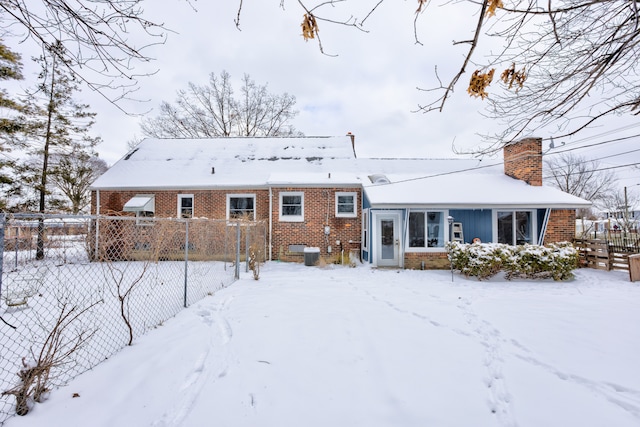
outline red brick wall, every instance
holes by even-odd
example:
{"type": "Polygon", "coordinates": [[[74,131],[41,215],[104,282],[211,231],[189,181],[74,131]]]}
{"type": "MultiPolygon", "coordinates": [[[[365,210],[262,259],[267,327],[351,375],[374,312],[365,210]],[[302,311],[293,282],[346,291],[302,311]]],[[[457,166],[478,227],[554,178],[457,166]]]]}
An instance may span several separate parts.
{"type": "Polygon", "coordinates": [[[273,258],[288,261],[303,261],[305,255],[301,254],[289,253],[289,245],[296,244],[303,244],[309,247],[320,247],[320,256],[328,262],[334,257],[339,256],[342,249],[347,253],[350,248],[349,241],[359,242],[361,237],[361,208],[362,193],[360,188],[275,188],[273,192],[273,234],[272,238],[273,250],[273,258]],[[304,222],[290,222],[280,221],[280,192],[304,192],[304,222]],[[356,217],[352,218],[335,217],[335,192],[353,192],[357,193],[356,217]],[[325,235],[324,228],[327,224],[330,228],[330,235],[325,235]],[[333,252],[327,252],[330,245],[333,252]],[[341,241],[341,245],[336,245],[337,240],[341,241]]]}
{"type": "Polygon", "coordinates": [[[533,186],[542,186],[542,138],[528,138],[508,144],[503,148],[504,164],[504,173],[509,176],[524,181],[533,186]]]}
{"type": "MultiPolygon", "coordinates": [[[[178,191],[174,190],[160,191],[104,191],[100,192],[100,214],[106,214],[110,211],[120,212],[127,201],[137,194],[155,194],[155,216],[160,217],[178,217],[178,194],[192,194],[194,198],[194,217],[214,219],[226,219],[227,201],[227,194],[256,194],[256,219],[263,220],[268,219],[269,205],[268,190],[208,190],[178,191]]],[[[92,201],[91,210],[95,215],[96,199],[94,190],[92,194],[92,201]]]]}
{"type": "MultiPolygon", "coordinates": [[[[273,220],[272,229],[272,257],[276,259],[302,262],[305,256],[301,253],[289,253],[289,245],[302,244],[311,247],[320,247],[322,257],[330,263],[332,256],[338,256],[343,248],[346,256],[351,246],[348,241],[359,242],[361,237],[361,209],[362,193],[360,188],[282,188],[273,190],[272,209],[273,220]],[[304,193],[304,222],[284,222],[279,220],[279,194],[283,191],[304,193]],[[355,192],[357,196],[356,217],[352,218],[335,217],[335,192],[355,192]],[[324,225],[329,225],[330,233],[327,237],[324,233],[324,225]],[[332,246],[332,253],[328,253],[328,246],[332,246]],[[343,245],[335,245],[338,239],[343,245]]],[[[256,194],[256,219],[269,220],[269,192],[266,188],[259,190],[210,190],[178,191],[173,190],[161,191],[100,191],[100,214],[107,214],[111,211],[121,212],[125,203],[136,194],[155,194],[155,216],[160,217],[177,217],[177,199],[179,194],[194,194],[194,216],[213,219],[226,219],[227,194],[256,194]]],[[[92,194],[92,213],[96,214],[96,195],[94,190],[92,194]]]]}
{"type": "Polygon", "coordinates": [[[544,238],[544,243],[550,243],[568,241],[572,241],[575,237],[575,209],[551,209],[549,220],[544,238]]]}

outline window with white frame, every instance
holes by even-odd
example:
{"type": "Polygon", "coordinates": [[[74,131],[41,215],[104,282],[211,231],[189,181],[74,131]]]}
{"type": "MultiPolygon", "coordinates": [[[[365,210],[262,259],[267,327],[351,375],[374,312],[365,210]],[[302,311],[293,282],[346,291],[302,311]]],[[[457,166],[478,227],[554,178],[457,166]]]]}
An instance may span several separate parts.
{"type": "Polygon", "coordinates": [[[299,222],[304,222],[304,192],[282,192],[279,194],[280,208],[280,221],[299,222]]]}
{"type": "Polygon", "coordinates": [[[362,221],[362,249],[364,250],[368,250],[369,227],[369,210],[367,209],[363,210],[362,221]]]}
{"type": "Polygon", "coordinates": [[[227,219],[246,219],[251,221],[255,219],[255,194],[227,194],[227,219]]]}
{"type": "Polygon", "coordinates": [[[192,194],[178,194],[178,218],[193,218],[194,214],[194,198],[192,194]]]}
{"type": "Polygon", "coordinates": [[[409,214],[408,235],[407,244],[410,249],[431,248],[443,248],[445,243],[444,240],[444,233],[445,229],[444,224],[444,212],[438,211],[412,210],[409,214]]]}
{"type": "Polygon", "coordinates": [[[136,225],[145,226],[150,226],[154,224],[154,220],[150,220],[147,218],[153,218],[155,214],[151,211],[136,211],[136,225]]]}
{"type": "Polygon", "coordinates": [[[526,243],[530,244],[534,243],[533,211],[497,211],[496,216],[497,242],[512,245],[521,245],[526,243]]]}
{"type": "Polygon", "coordinates": [[[357,192],[335,192],[335,217],[357,217],[357,192]]]}

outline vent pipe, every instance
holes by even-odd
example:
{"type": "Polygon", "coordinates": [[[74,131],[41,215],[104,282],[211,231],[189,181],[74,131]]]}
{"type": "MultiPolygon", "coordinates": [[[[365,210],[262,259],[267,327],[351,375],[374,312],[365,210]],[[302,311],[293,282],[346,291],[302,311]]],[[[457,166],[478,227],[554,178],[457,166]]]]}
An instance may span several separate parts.
{"type": "Polygon", "coordinates": [[[352,148],[354,156],[354,158],[357,158],[355,147],[355,135],[348,131],[347,136],[349,136],[351,140],[352,148]]]}

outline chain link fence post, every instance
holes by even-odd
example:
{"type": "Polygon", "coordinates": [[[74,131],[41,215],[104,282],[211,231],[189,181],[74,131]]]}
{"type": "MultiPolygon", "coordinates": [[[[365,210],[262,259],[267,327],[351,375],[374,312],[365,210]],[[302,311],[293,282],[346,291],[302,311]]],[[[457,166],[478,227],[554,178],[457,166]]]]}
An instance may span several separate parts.
{"type": "Polygon", "coordinates": [[[251,225],[247,224],[245,231],[245,273],[249,273],[250,257],[250,235],[251,225]]]}
{"type": "Polygon", "coordinates": [[[239,279],[240,275],[240,252],[241,234],[240,223],[238,220],[236,223],[236,242],[235,271],[234,276],[236,280],[239,279]]]}
{"type": "Polygon", "coordinates": [[[4,248],[5,246],[4,241],[5,237],[6,213],[0,213],[0,300],[2,296],[2,281],[4,262],[4,248]]]}

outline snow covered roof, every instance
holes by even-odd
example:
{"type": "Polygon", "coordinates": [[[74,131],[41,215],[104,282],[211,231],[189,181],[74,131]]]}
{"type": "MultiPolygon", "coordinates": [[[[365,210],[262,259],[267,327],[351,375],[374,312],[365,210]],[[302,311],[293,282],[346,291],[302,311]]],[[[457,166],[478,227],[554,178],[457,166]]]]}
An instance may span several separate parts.
{"type": "Polygon", "coordinates": [[[93,183],[92,189],[154,189],[244,187],[266,186],[272,172],[304,173],[321,172],[332,169],[328,163],[338,163],[332,168],[338,172],[349,170],[343,163],[353,162],[354,156],[350,136],[338,137],[257,138],[172,139],[145,139],[138,146],[117,162],[104,174],[93,183]]]}
{"type": "Polygon", "coordinates": [[[589,206],[588,202],[549,187],[535,187],[505,176],[501,162],[486,163],[473,159],[434,159],[356,158],[350,135],[338,137],[252,138],[182,139],[146,139],[114,165],[91,185],[93,190],[134,190],[142,192],[165,189],[262,188],[282,186],[362,186],[372,206],[424,205],[435,206],[501,206],[518,205],[571,208],[589,206]]]}
{"type": "Polygon", "coordinates": [[[522,181],[507,176],[502,173],[496,174],[463,172],[458,173],[420,178],[399,175],[392,177],[389,184],[370,184],[365,186],[364,190],[371,205],[375,207],[390,207],[403,205],[453,207],[457,206],[471,208],[498,206],[506,207],[511,206],[519,206],[553,208],[578,208],[590,206],[590,202],[563,192],[552,187],[542,186],[531,186],[522,181]]]}

